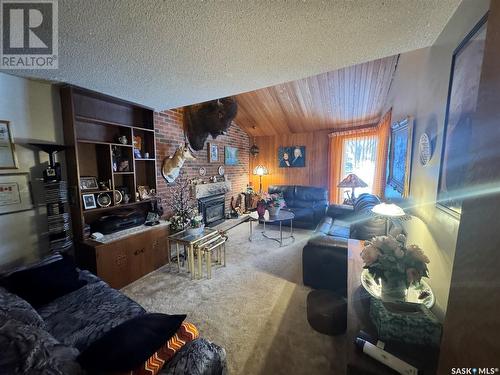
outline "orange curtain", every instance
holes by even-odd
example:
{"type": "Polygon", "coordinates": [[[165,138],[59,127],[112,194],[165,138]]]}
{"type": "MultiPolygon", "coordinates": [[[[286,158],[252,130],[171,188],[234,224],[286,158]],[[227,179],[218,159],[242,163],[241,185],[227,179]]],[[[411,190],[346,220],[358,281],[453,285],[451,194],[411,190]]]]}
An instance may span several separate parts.
{"type": "Polygon", "coordinates": [[[329,198],[331,203],[340,204],[344,201],[340,193],[340,189],[337,187],[340,182],[345,176],[342,176],[343,152],[343,147],[345,139],[357,139],[370,136],[376,136],[378,140],[376,162],[376,167],[373,188],[373,193],[381,197],[383,196],[385,186],[387,154],[388,148],[391,119],[391,109],[382,118],[377,125],[362,129],[349,131],[335,132],[330,135],[329,158],[329,198]]]}

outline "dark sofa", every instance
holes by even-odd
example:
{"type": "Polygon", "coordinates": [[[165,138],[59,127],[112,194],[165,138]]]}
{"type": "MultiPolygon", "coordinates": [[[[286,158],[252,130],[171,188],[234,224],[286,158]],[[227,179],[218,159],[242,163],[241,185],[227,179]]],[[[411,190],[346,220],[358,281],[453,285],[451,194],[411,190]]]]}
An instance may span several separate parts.
{"type": "MultiPolygon", "coordinates": [[[[111,329],[130,319],[147,313],[144,308],[88,271],[78,271],[80,280],[85,281],[85,285],[46,304],[35,308],[25,300],[0,286],[0,347],[3,351],[0,355],[0,374],[62,374],[66,375],[85,374],[75,359],[81,352],[111,329]]],[[[202,338],[198,338],[186,344],[162,369],[160,374],[180,375],[182,374],[217,375],[226,373],[226,354],[223,348],[202,338]]]]}
{"type": "MultiPolygon", "coordinates": [[[[282,194],[286,204],[286,209],[294,213],[295,217],[293,224],[294,227],[306,228],[310,229],[315,228],[320,221],[325,215],[326,210],[328,206],[328,191],[325,189],[317,187],[302,186],[294,185],[273,185],[268,188],[269,194],[280,193],[282,194]]],[[[286,221],[282,224],[287,225],[286,221]]]]}
{"type": "MultiPolygon", "coordinates": [[[[325,216],[318,225],[313,235],[303,249],[302,257],[303,261],[303,280],[304,284],[313,288],[331,290],[345,297],[347,296],[347,253],[348,239],[369,240],[374,237],[386,234],[386,220],[375,216],[371,213],[371,209],[381,202],[379,198],[371,194],[361,194],[353,206],[341,205],[330,205],[325,216]]],[[[403,232],[401,225],[396,222],[390,222],[389,233],[395,235],[403,232]]]]}

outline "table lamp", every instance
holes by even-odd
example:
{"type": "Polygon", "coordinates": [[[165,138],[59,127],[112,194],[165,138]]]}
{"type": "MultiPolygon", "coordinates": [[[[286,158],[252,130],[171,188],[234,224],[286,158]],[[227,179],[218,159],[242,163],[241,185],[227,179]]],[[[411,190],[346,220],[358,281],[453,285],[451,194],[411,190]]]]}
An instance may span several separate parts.
{"type": "Polygon", "coordinates": [[[355,188],[360,187],[367,187],[368,185],[355,174],[351,173],[346,176],[337,186],[339,188],[350,188],[352,189],[351,196],[347,192],[349,200],[352,204],[354,204],[355,198],[355,188]]]}
{"type": "Polygon", "coordinates": [[[386,218],[386,235],[390,234],[389,233],[389,226],[388,224],[390,219],[396,217],[401,217],[406,216],[404,210],[400,207],[394,204],[380,203],[372,208],[372,212],[377,215],[386,218]]]}
{"type": "Polygon", "coordinates": [[[258,175],[259,177],[259,182],[260,186],[259,189],[259,193],[262,193],[262,176],[270,174],[268,173],[268,169],[264,166],[262,165],[258,165],[254,168],[253,173],[254,175],[258,175]]]}

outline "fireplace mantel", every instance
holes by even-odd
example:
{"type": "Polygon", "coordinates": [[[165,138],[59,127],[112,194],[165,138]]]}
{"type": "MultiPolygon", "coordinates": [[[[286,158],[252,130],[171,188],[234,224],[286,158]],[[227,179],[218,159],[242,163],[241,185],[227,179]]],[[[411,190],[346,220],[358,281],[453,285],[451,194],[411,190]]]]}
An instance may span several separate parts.
{"type": "Polygon", "coordinates": [[[198,199],[214,195],[223,194],[227,193],[227,192],[231,191],[231,181],[222,181],[224,182],[219,182],[203,184],[198,184],[193,186],[193,194],[196,199],[198,199]]]}

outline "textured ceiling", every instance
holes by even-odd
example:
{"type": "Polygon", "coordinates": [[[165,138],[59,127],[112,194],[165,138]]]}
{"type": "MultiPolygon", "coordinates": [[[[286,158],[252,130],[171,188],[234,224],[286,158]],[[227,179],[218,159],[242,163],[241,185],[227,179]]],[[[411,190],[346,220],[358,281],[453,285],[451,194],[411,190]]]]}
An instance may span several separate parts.
{"type": "Polygon", "coordinates": [[[295,133],[319,130],[357,127],[376,123],[380,118],[398,60],[398,56],[392,56],[322,74],[237,95],[238,107],[237,124],[252,136],[260,136],[295,133]]]}
{"type": "Polygon", "coordinates": [[[59,70],[15,71],[11,73],[32,77],[70,83],[161,109],[171,108],[253,90],[424,47],[433,43],[459,4],[461,0],[382,0],[320,1],[226,1],[80,0],[61,0],[59,4],[59,70]]]}

